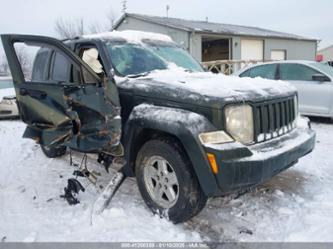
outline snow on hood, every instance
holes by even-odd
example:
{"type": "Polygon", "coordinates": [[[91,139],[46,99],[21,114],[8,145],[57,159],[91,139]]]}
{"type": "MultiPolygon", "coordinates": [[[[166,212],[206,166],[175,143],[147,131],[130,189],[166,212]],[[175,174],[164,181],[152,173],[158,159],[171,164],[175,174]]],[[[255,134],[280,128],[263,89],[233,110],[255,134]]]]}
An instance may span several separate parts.
{"type": "Polygon", "coordinates": [[[153,80],[152,84],[156,84],[153,82],[159,82],[165,85],[176,88],[177,92],[181,92],[181,88],[194,94],[209,97],[226,98],[230,97],[243,100],[245,96],[251,95],[260,96],[266,98],[270,98],[273,96],[290,94],[296,92],[296,88],[287,82],[269,80],[261,78],[242,78],[235,76],[228,76],[221,74],[216,74],[209,72],[200,72],[196,73],[186,72],[180,68],[171,68],[167,70],[159,70],[151,72],[149,75],[135,79],[129,79],[126,81],[119,80],[122,78],[116,78],[116,82],[121,86],[130,87],[132,82],[136,88],[146,89],[147,91],[151,90],[150,86],[147,82],[147,80],[153,80]],[[143,82],[139,82],[141,78],[143,82]]]}
{"type": "Polygon", "coordinates": [[[236,92],[255,91],[262,95],[282,94],[288,92],[297,90],[291,84],[281,81],[274,81],[261,78],[242,78],[234,76],[227,76],[223,74],[216,74],[209,72],[194,73],[186,72],[181,69],[174,69],[170,70],[163,70],[155,71],[148,75],[147,78],[151,78],[158,81],[183,87],[188,88],[204,95],[214,96],[218,97],[234,95],[236,92]]]}
{"type": "Polygon", "coordinates": [[[131,30],[126,30],[124,31],[117,31],[107,32],[95,34],[88,35],[84,35],[83,38],[90,39],[100,39],[104,40],[117,39],[121,39],[125,40],[130,43],[140,43],[144,40],[154,40],[168,42],[173,42],[171,38],[169,36],[161,34],[156,33],[146,32],[131,30]]]}

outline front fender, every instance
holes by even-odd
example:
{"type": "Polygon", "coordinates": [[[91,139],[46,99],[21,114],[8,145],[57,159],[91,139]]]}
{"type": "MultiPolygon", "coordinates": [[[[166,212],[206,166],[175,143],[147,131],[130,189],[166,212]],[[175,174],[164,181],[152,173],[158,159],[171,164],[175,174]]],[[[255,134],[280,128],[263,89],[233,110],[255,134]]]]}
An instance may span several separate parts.
{"type": "MultiPolygon", "coordinates": [[[[137,130],[144,129],[149,129],[164,132],[177,137],[182,144],[186,151],[188,156],[191,161],[196,174],[202,189],[207,196],[211,196],[214,192],[215,194],[219,191],[215,176],[212,172],[204,150],[197,136],[202,132],[213,131],[217,129],[203,116],[196,113],[180,109],[150,105],[146,104],[141,104],[134,108],[125,126],[123,141],[125,141],[126,157],[128,162],[133,161],[134,156],[131,149],[135,140],[137,130]]],[[[126,170],[132,170],[132,165],[128,163],[127,167],[130,167],[126,170]]]]}

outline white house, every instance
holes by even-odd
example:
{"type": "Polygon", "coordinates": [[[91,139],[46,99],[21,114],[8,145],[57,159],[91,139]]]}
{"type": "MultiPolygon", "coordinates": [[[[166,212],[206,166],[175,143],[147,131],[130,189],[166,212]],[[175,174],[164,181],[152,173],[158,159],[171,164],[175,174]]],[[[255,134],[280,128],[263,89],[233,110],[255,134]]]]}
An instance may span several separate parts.
{"type": "Polygon", "coordinates": [[[260,61],[289,59],[292,60],[315,60],[317,48],[317,40],[287,33],[280,32],[254,27],[216,23],[205,21],[197,21],[166,17],[152,16],[147,15],[126,13],[115,24],[114,29],[119,30],[137,30],[161,33],[168,35],[176,42],[188,50],[197,60],[202,62],[220,60],[256,60],[260,61]]]}

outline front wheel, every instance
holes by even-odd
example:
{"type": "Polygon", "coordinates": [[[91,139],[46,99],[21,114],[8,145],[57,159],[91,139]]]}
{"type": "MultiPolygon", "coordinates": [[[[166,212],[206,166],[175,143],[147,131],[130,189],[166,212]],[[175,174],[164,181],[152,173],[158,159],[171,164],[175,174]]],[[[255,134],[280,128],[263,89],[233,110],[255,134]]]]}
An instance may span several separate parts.
{"type": "Polygon", "coordinates": [[[202,191],[190,161],[183,150],[176,141],[168,139],[151,140],[142,146],[138,154],[136,162],[136,175],[139,189],[143,198],[147,205],[152,211],[168,218],[175,223],[183,222],[198,214],[205,206],[207,198],[202,191]]]}
{"type": "Polygon", "coordinates": [[[66,146],[54,147],[49,148],[45,146],[41,145],[41,148],[44,154],[49,158],[55,158],[63,156],[66,152],[66,146]]]}

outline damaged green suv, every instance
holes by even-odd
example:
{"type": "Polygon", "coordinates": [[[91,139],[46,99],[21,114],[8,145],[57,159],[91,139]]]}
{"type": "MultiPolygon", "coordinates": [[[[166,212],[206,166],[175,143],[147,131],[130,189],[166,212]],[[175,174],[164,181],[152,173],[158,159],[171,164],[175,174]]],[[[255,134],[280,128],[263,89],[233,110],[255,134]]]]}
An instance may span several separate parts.
{"type": "Polygon", "coordinates": [[[136,176],[139,189],[148,207],[154,212],[167,215],[172,222],[182,222],[199,213],[204,207],[208,197],[221,196],[259,184],[295,164],[299,158],[314,150],[315,134],[310,128],[309,121],[298,116],[297,91],[287,83],[258,79],[232,77],[205,72],[200,65],[184,50],[178,46],[167,36],[133,31],[122,31],[87,36],[65,41],[59,41],[53,38],[21,35],[1,35],[12,74],[21,118],[28,125],[24,136],[36,140],[48,157],[62,156],[68,148],[85,153],[95,153],[103,157],[122,158],[124,163],[122,171],[128,177],[136,176]],[[38,47],[31,75],[26,75],[15,50],[18,43],[38,47]]]}

